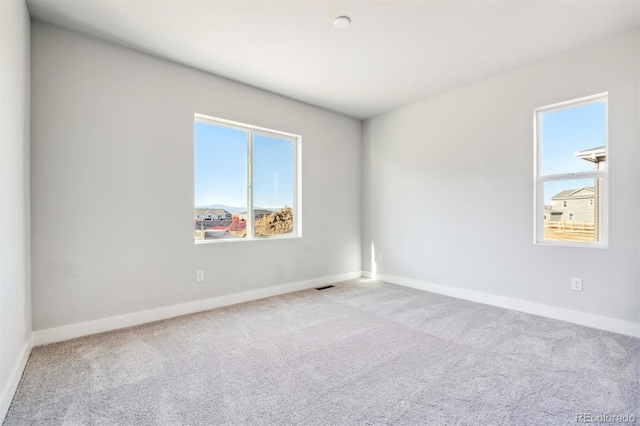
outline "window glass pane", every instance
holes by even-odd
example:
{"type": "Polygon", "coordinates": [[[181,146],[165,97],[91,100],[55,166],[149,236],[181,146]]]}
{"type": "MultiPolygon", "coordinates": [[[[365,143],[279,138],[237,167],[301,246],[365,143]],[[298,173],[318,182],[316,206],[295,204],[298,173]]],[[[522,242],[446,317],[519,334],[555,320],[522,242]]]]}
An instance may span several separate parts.
{"type": "Polygon", "coordinates": [[[294,181],[294,145],[292,141],[281,139],[276,136],[267,136],[256,133],[253,137],[253,199],[255,227],[255,236],[265,236],[289,233],[293,231],[294,181]]]}
{"type": "Polygon", "coordinates": [[[195,231],[194,236],[196,240],[215,239],[241,238],[246,236],[246,222],[240,218],[242,212],[247,212],[247,144],[248,132],[241,130],[204,122],[195,121],[195,231]]]}
{"type": "Polygon", "coordinates": [[[601,182],[601,178],[590,178],[588,179],[580,179],[553,181],[544,181],[544,210],[543,214],[544,230],[544,240],[551,241],[596,242],[600,241],[601,215],[602,211],[601,182]]]}
{"type": "Polygon", "coordinates": [[[540,114],[541,170],[542,175],[569,173],[604,169],[604,162],[606,158],[605,146],[606,136],[606,105],[604,101],[593,103],[540,114]]]}

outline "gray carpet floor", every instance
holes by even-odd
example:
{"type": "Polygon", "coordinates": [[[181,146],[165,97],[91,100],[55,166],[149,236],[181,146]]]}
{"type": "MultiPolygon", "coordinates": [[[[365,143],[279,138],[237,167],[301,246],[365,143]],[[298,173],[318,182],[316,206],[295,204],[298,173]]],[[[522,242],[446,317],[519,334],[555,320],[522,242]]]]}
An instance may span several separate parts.
{"type": "Polygon", "coordinates": [[[634,415],[640,423],[640,340],[554,320],[364,279],[341,283],[324,291],[308,290],[116,331],[34,348],[4,425],[184,425],[246,424],[347,425],[370,424],[429,425],[576,425],[576,413],[634,415]]]}

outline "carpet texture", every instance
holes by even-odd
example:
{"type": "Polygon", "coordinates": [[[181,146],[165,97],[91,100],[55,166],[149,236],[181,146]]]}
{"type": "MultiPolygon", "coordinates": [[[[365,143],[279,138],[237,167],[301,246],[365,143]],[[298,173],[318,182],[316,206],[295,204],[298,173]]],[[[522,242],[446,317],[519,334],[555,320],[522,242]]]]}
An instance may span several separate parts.
{"type": "Polygon", "coordinates": [[[195,425],[240,424],[354,425],[361,424],[437,425],[576,425],[576,413],[634,415],[640,423],[640,340],[563,322],[364,279],[342,283],[324,291],[308,290],[46,346],[34,348],[4,425],[195,425]]]}

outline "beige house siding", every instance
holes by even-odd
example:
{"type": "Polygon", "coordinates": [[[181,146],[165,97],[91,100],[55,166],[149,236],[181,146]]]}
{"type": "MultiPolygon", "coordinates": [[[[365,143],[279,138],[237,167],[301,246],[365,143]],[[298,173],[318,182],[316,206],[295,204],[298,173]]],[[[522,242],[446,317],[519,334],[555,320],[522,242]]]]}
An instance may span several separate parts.
{"type": "Polygon", "coordinates": [[[561,220],[566,221],[571,221],[581,223],[588,223],[593,224],[596,218],[595,211],[595,191],[591,188],[584,188],[573,193],[560,197],[554,197],[552,200],[552,209],[562,212],[561,220]]]}

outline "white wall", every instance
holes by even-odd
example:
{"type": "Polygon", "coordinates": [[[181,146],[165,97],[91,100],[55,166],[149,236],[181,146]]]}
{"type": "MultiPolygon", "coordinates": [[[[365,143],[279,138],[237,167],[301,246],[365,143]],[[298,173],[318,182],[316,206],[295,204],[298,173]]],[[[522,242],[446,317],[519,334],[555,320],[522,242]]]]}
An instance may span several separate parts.
{"type": "Polygon", "coordinates": [[[640,322],[639,229],[638,117],[639,69],[638,33],[634,31],[539,62],[376,117],[364,123],[363,268],[371,271],[371,243],[384,254],[384,262],[376,262],[377,273],[548,305],[636,323],[640,322]],[[610,134],[610,249],[593,249],[533,245],[533,108],[609,91],[610,134]],[[571,292],[571,277],[584,278],[584,292],[571,292]]]}
{"type": "Polygon", "coordinates": [[[33,123],[32,130],[33,328],[39,330],[325,276],[361,270],[361,123],[362,122],[39,22],[32,22],[33,123]],[[195,112],[302,135],[303,205],[303,238],[294,239],[197,245],[193,243],[193,116],[195,112]],[[205,270],[205,283],[195,283],[195,270],[205,270]]]}
{"type": "Polygon", "coordinates": [[[30,260],[29,171],[29,130],[30,86],[29,79],[30,21],[24,0],[1,0],[0,5],[0,296],[0,423],[3,419],[21,375],[23,366],[29,353],[31,338],[30,260]]]}

